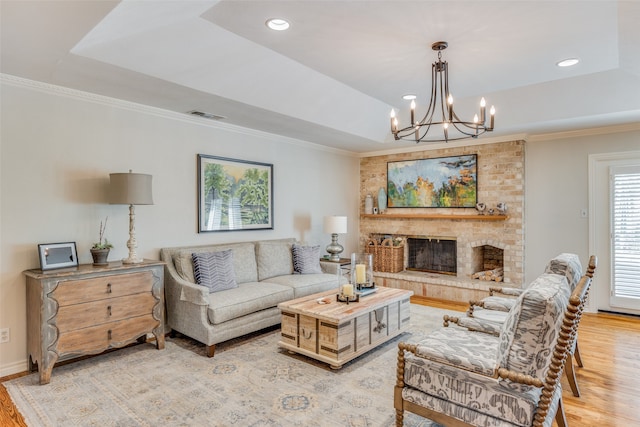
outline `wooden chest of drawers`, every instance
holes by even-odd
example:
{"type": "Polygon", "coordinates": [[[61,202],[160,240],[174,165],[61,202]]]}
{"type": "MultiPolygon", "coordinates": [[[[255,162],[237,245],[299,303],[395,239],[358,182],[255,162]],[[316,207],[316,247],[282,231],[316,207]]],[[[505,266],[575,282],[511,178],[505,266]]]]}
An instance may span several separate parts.
{"type": "Polygon", "coordinates": [[[143,342],[149,332],[155,336],[157,349],[164,349],[164,263],[157,261],[145,261],[139,264],[111,263],[103,268],[90,265],[82,265],[76,268],[45,272],[38,270],[24,271],[27,278],[27,318],[29,370],[39,369],[40,384],[49,383],[53,366],[56,362],[124,346],[137,340],[143,342]]]}

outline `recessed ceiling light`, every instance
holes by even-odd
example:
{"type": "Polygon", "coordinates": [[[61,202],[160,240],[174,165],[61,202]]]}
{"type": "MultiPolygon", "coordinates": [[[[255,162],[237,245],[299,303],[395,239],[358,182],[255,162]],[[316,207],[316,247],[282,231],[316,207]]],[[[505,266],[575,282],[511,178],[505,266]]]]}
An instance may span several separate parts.
{"type": "Polygon", "coordinates": [[[404,94],[402,98],[406,100],[413,100],[417,98],[417,96],[413,94],[404,94]]]}
{"type": "Polygon", "coordinates": [[[266,23],[267,27],[273,30],[278,31],[283,31],[289,29],[290,25],[289,22],[283,19],[279,18],[273,18],[266,21],[266,23]]]}
{"type": "Polygon", "coordinates": [[[569,67],[577,64],[581,61],[577,58],[567,58],[556,63],[557,66],[560,67],[569,67]]]}

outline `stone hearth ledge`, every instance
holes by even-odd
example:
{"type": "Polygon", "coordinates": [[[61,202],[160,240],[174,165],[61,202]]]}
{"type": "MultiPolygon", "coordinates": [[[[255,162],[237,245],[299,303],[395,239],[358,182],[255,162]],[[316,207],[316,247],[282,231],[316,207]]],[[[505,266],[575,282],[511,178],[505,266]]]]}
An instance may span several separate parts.
{"type": "Polygon", "coordinates": [[[416,296],[420,296],[459,302],[468,302],[469,300],[478,299],[488,296],[489,288],[503,286],[503,282],[488,281],[431,273],[405,270],[397,273],[377,272],[374,271],[374,278],[377,286],[381,286],[398,288],[412,290],[416,296]]]}

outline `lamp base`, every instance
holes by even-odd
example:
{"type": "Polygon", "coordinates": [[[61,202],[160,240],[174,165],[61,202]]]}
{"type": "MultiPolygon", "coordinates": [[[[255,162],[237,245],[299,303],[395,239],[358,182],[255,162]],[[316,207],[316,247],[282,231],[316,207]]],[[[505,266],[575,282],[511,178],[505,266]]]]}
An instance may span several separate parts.
{"type": "Polygon", "coordinates": [[[122,259],[122,263],[125,264],[135,264],[142,263],[144,260],[140,258],[125,258],[127,259],[122,259]]]}
{"type": "Polygon", "coordinates": [[[337,241],[338,236],[336,233],[332,233],[332,242],[326,247],[326,251],[331,255],[329,259],[331,261],[338,262],[340,259],[340,253],[342,253],[344,249],[342,245],[340,245],[337,241]]]}

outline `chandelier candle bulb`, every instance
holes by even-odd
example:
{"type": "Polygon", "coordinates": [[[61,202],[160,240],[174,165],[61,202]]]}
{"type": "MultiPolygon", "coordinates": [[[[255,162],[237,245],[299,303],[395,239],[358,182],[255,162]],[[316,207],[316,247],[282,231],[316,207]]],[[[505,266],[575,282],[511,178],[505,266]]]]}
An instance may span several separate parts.
{"type": "Polygon", "coordinates": [[[412,126],[413,125],[415,124],[415,109],[416,107],[415,100],[412,100],[411,102],[410,117],[412,126]]]}
{"type": "Polygon", "coordinates": [[[486,108],[486,102],[484,97],[482,97],[480,103],[481,110],[480,111],[480,122],[483,123],[485,122],[486,108]]]}
{"type": "Polygon", "coordinates": [[[450,93],[447,99],[448,107],[448,112],[449,120],[453,120],[453,98],[451,94],[450,93]]]}
{"type": "Polygon", "coordinates": [[[397,121],[395,111],[396,110],[392,109],[390,114],[391,128],[392,132],[395,132],[397,129],[397,121]]]}
{"type": "Polygon", "coordinates": [[[491,129],[491,131],[494,127],[494,125],[495,109],[493,105],[490,110],[490,124],[489,129],[491,129]]]}

